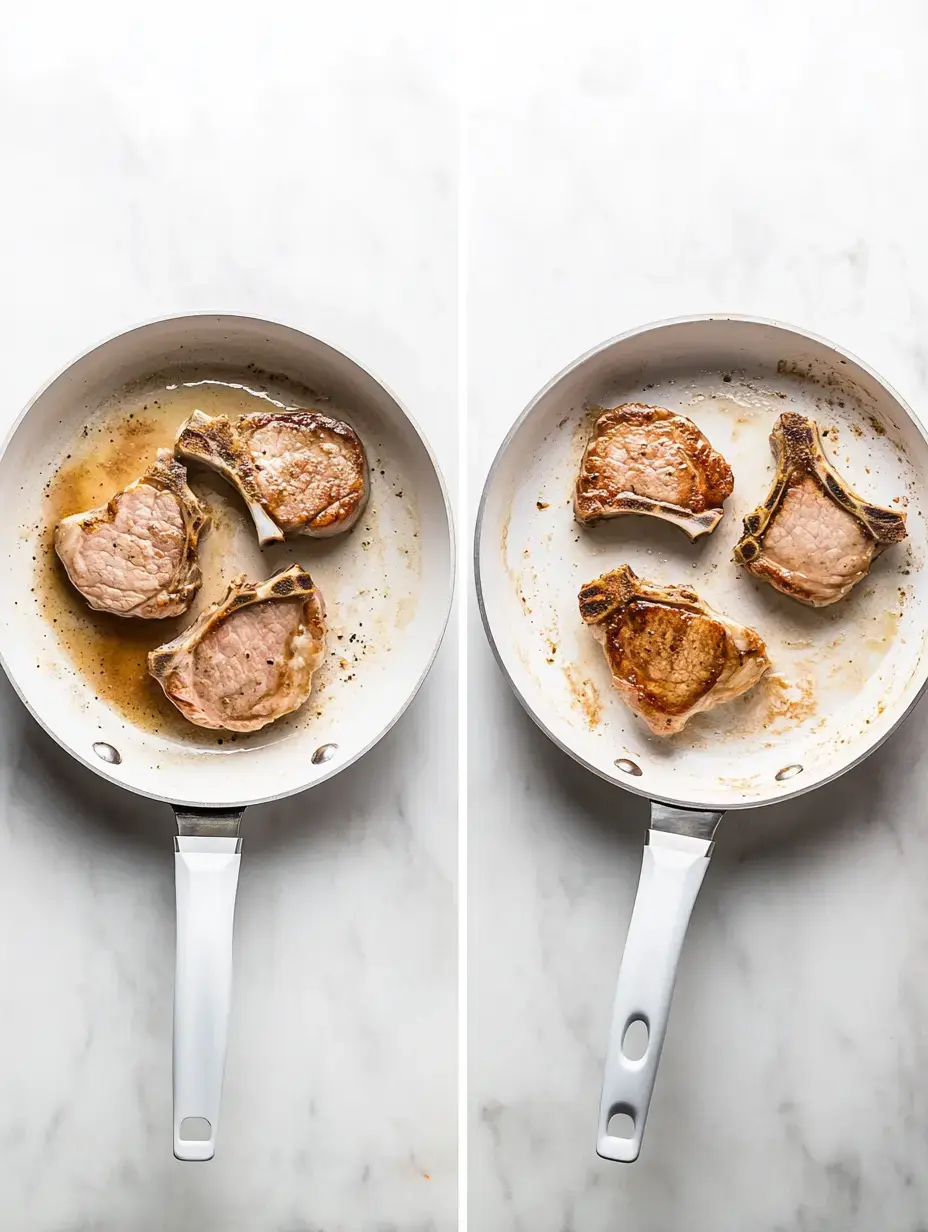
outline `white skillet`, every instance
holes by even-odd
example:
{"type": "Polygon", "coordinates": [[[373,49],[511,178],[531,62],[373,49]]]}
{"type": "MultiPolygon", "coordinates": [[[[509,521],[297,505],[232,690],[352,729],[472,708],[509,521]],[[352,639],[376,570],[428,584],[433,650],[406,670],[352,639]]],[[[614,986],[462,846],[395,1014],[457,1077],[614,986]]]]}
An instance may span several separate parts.
{"type": "Polygon", "coordinates": [[[903,400],[867,366],[819,337],[766,320],[719,316],[679,319],[642,328],[601,345],[566,368],[527,407],[499,450],[484,489],[476,529],[476,579],[485,629],[500,666],[529,715],[554,742],[592,772],[653,802],[641,876],[618,979],[598,1128],[597,1151],[604,1158],[633,1162],[638,1156],[663,1041],[683,938],[723,813],[789,799],[839,776],[874,750],[910,712],[928,680],[926,526],[919,495],[928,489],[928,437],[903,400]],[[655,737],[624,707],[612,687],[603,654],[578,617],[577,594],[582,583],[626,560],[643,577],[692,585],[717,609],[758,629],[767,642],[776,675],[740,700],[691,721],[684,733],[670,739],[655,737]],[[765,498],[774,469],[767,437],[776,417],[786,407],[812,415],[825,430],[825,447],[841,473],[870,500],[907,510],[909,539],[881,556],[852,596],[831,608],[811,610],[759,583],[730,561],[743,516],[765,498]],[[589,408],[628,401],[656,404],[691,416],[732,465],[736,489],[714,534],[693,544],[677,528],[643,517],[626,517],[585,529],[572,519],[572,489],[593,414],[589,408]],[[648,1045],[634,1060],[626,1036],[632,1023],[643,1023],[648,1045]]]}
{"type": "Polygon", "coordinates": [[[395,397],[358,364],[332,347],[291,328],[247,317],[203,314],[152,322],[110,339],[77,359],[46,386],[20,416],[0,450],[0,486],[14,515],[0,528],[0,587],[20,602],[4,604],[0,622],[3,667],[26,706],[50,735],[87,768],[131,791],[170,803],[176,814],[177,953],[174,1022],[174,1154],[184,1160],[210,1160],[215,1150],[230,1004],[233,915],[241,847],[239,828],[245,806],[300,792],[336,774],[373,746],[403,713],[427,674],[448,621],[453,583],[452,517],[439,469],[420,431],[395,397]],[[363,546],[361,528],[321,546],[305,537],[288,542],[286,551],[310,569],[326,600],[329,618],[348,631],[366,621],[371,649],[305,707],[306,717],[238,744],[204,745],[151,734],[96,696],[55,637],[32,592],[44,486],[73,447],[83,425],[123,388],[163,371],[207,371],[239,380],[248,364],[319,392],[355,426],[375,463],[370,510],[373,532],[363,546]]]}

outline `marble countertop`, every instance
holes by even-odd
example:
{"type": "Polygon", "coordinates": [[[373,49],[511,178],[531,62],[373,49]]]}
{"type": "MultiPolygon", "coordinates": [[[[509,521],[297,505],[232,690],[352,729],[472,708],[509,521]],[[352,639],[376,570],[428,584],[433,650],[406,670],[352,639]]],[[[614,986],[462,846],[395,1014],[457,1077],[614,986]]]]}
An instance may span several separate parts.
{"type": "MultiPolygon", "coordinates": [[[[368,757],[307,795],[248,811],[236,924],[234,1000],[219,1146],[212,1164],[182,1165],[171,1154],[171,1020],[174,930],[171,810],[110,787],[68,759],[30,720],[5,681],[0,681],[0,927],[0,1226],[7,1232],[444,1232],[456,1226],[456,652],[453,629],[424,688],[402,720],[368,757]]],[[[356,356],[397,392],[422,424],[453,488],[457,454],[455,419],[456,118],[450,90],[451,16],[415,2],[299,14],[298,6],[165,3],[141,9],[93,0],[89,4],[37,3],[7,13],[0,55],[0,112],[3,430],[49,375],[104,337],[151,317],[208,309],[263,315],[313,332],[356,356]]]]}
{"type": "MultiPolygon", "coordinates": [[[[5,1232],[444,1232],[456,1226],[455,646],[452,631],[418,700],[374,752],[309,795],[249,812],[237,917],[235,994],[219,1153],[208,1167],[181,1166],[169,1154],[173,896],[170,811],[107,786],[73,763],[38,730],[0,679],[0,1042],[0,1224],[5,1232]]],[[[638,873],[646,806],[589,776],[548,744],[508,694],[471,609],[469,898],[470,1226],[483,1232],[920,1232],[928,1226],[926,1045],[928,933],[923,815],[925,704],[881,751],[838,783],[798,802],[727,819],[690,928],[643,1157],[632,1169],[597,1160],[592,1137],[612,990],[638,873]]],[[[928,405],[928,248],[923,241],[928,111],[922,66],[926,17],[915,0],[854,7],[789,0],[775,8],[666,0],[621,14],[603,0],[554,7],[475,0],[467,6],[469,419],[473,499],[498,443],[523,404],[560,367],[595,342],[648,319],[716,309],[782,318],[834,338],[878,368],[918,410],[928,405]]],[[[283,0],[254,9],[172,1],[141,11],[97,1],[36,3],[7,16],[0,56],[4,426],[52,371],[105,335],[160,314],[220,309],[284,319],[353,352],[399,393],[425,428],[453,487],[455,459],[457,153],[453,14],[421,0],[320,11],[296,23],[283,0]]]]}
{"type": "MultiPolygon", "coordinates": [[[[728,817],[690,926],[642,1158],[633,1168],[599,1161],[594,1152],[595,1124],[615,978],[638,877],[647,806],[583,771],[552,746],[524,715],[497,670],[472,609],[469,695],[470,1075],[469,1211],[472,1228],[485,1232],[915,1232],[928,1228],[928,1043],[928,831],[925,826],[927,703],[885,747],[841,781],[795,803],[728,817]]],[[[528,21],[524,6],[479,0],[469,8],[473,28],[493,22],[494,38],[476,41],[469,137],[471,278],[469,297],[471,484],[474,502],[498,444],[522,407],[559,368],[596,343],[637,324],[679,314],[726,311],[774,317],[821,333],[864,357],[928,418],[928,253],[923,219],[928,131],[923,58],[927,31],[923,6],[898,0],[876,6],[659,3],[622,8],[587,0],[528,21]]]]}

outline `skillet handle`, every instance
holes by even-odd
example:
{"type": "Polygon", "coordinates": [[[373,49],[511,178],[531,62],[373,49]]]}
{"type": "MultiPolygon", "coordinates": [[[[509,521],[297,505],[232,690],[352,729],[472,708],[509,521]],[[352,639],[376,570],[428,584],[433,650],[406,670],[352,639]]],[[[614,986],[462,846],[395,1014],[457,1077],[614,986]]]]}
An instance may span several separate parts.
{"type": "Polygon", "coordinates": [[[177,920],[173,1063],[173,1129],[175,1157],[187,1161],[205,1161],[214,1157],[225,1061],[231,996],[233,917],[240,862],[240,840],[233,837],[175,837],[175,877],[177,920]]]}
{"type": "Polygon", "coordinates": [[[615,997],[598,1126],[597,1154],[604,1159],[630,1163],[638,1158],[666,1029],[678,963],[688,922],[714,846],[710,839],[652,829],[648,831],[639,884],[625,946],[615,997]],[[631,1061],[623,1052],[623,1042],[630,1023],[642,1020],[648,1029],[647,1047],[641,1059],[631,1061]],[[609,1122],[615,1113],[625,1113],[634,1123],[627,1137],[609,1133],[609,1122]]]}

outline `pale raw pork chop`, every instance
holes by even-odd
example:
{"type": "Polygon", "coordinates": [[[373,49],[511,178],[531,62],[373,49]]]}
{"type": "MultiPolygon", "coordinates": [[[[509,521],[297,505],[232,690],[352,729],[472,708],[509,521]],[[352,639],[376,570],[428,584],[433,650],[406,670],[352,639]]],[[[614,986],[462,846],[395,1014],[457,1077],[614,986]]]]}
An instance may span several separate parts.
{"type": "Polygon", "coordinates": [[[106,506],[66,517],[56,526],[54,544],[71,582],[92,608],[124,617],[157,619],[178,616],[187,610],[202,581],[197,558],[198,540],[209,519],[207,511],[188,486],[186,469],[169,450],[160,450],[153,465],[142,477],[111,498],[106,506]]]}
{"type": "Polygon", "coordinates": [[[224,416],[212,417],[198,410],[178,430],[176,452],[188,461],[196,461],[222,474],[239,492],[248,506],[262,545],[281,540],[288,534],[298,533],[316,537],[333,535],[350,529],[362,514],[369,492],[368,466],[363,444],[348,424],[314,411],[256,413],[244,415],[235,424],[224,416]]]}
{"type": "Polygon", "coordinates": [[[719,454],[692,420],[659,407],[629,402],[598,415],[583,456],[575,490],[575,516],[584,525],[626,514],[645,514],[661,518],[683,529],[692,540],[713,530],[723,516],[723,503],[733,492],[733,477],[727,461],[719,454]]]}
{"type": "Polygon", "coordinates": [[[174,640],[149,653],[149,673],[160,683],[166,695],[189,721],[201,727],[239,732],[255,731],[301,707],[310,696],[313,676],[324,658],[326,629],[324,603],[309,574],[295,564],[260,583],[247,582],[243,575],[234,579],[224,599],[211,607],[174,640]]]}
{"type": "Polygon", "coordinates": [[[616,686],[624,702],[659,736],[680,732],[692,716],[732,700],[753,687],[770,667],[765,645],[755,630],[737,623],[710,608],[687,586],[661,586],[638,577],[629,566],[624,565],[583,586],[579,595],[580,614],[602,645],[616,686]]]}
{"type": "Polygon", "coordinates": [[[906,538],[905,514],[869,504],[844,482],[826,458],[817,426],[813,420],[796,412],[785,412],[778,418],[770,437],[777,463],[777,475],[767,500],[744,520],[743,534],[734,551],[735,560],[782,592],[814,607],[827,606],[840,600],[868,574],[873,559],[888,546],[906,538]]]}

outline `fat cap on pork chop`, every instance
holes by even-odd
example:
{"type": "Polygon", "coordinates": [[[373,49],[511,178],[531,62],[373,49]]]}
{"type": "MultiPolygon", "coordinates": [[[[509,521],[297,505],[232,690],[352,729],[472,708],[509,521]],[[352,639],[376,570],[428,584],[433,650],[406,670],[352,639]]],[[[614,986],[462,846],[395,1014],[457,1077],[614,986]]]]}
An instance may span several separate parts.
{"type": "Polygon", "coordinates": [[[204,611],[197,620],[175,639],[149,653],[148,669],[172,702],[191,723],[207,728],[242,732],[255,731],[302,706],[311,694],[313,675],[325,657],[325,605],[309,574],[296,564],[259,583],[246,582],[244,575],[234,578],[224,599],[204,611]]]}
{"type": "Polygon", "coordinates": [[[727,461],[719,454],[692,420],[660,407],[628,402],[598,415],[583,456],[575,490],[575,516],[581,523],[591,524],[605,518],[635,513],[656,516],[679,526],[693,540],[712,531],[723,516],[723,503],[731,494],[734,482],[727,461]]]}
{"type": "Polygon", "coordinates": [[[906,538],[905,514],[871,505],[846,484],[826,458],[816,422],[800,413],[784,412],[776,421],[770,439],[776,457],[777,473],[767,500],[745,519],[742,537],[734,549],[734,559],[778,590],[811,606],[825,606],[837,602],[868,574],[873,559],[888,546],[906,538]]]}
{"type": "Polygon", "coordinates": [[[579,595],[580,614],[602,645],[615,685],[624,701],[658,736],[679,733],[692,716],[731,700],[752,688],[770,667],[764,643],[756,631],[731,620],[705,604],[695,591],[685,586],[661,586],[638,577],[629,566],[624,565],[583,586],[579,595]]]}
{"type": "Polygon", "coordinates": [[[369,473],[364,447],[354,430],[346,423],[314,411],[276,412],[246,414],[234,423],[224,416],[211,417],[197,410],[179,429],[175,446],[180,457],[203,464],[221,475],[237,489],[249,508],[261,545],[283,540],[286,534],[299,533],[320,538],[349,530],[360,517],[369,495],[369,473]]]}
{"type": "Polygon", "coordinates": [[[208,522],[208,512],[187,485],[186,469],[169,450],[159,450],[155,462],[143,476],[112,497],[106,506],[66,517],[55,527],[54,546],[70,580],[92,608],[125,617],[158,619],[180,615],[187,610],[202,581],[197,558],[198,540],[208,522]]]}

